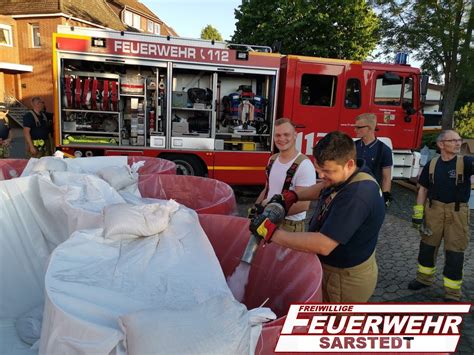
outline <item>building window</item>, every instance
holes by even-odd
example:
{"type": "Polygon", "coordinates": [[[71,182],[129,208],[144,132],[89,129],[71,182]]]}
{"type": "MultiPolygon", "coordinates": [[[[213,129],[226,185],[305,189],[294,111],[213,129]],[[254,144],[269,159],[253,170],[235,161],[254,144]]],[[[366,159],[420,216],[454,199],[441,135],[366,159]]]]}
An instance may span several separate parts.
{"type": "Polygon", "coordinates": [[[337,82],[337,76],[323,75],[303,74],[301,82],[301,88],[300,101],[302,105],[323,106],[330,107],[335,106],[337,82]]]}
{"type": "Polygon", "coordinates": [[[33,48],[37,48],[41,47],[40,34],[40,28],[39,24],[30,24],[31,29],[32,41],[32,46],[33,48]]]}
{"type": "Polygon", "coordinates": [[[361,102],[361,85],[359,79],[348,79],[346,86],[345,101],[345,108],[351,109],[355,109],[360,108],[361,102]]]}
{"type": "Polygon", "coordinates": [[[135,14],[133,14],[133,24],[132,26],[137,29],[140,30],[141,30],[141,17],[139,15],[135,14]]]}
{"type": "Polygon", "coordinates": [[[12,37],[12,27],[8,25],[0,24],[0,45],[3,46],[9,46],[9,47],[13,46],[12,37]]]}
{"type": "Polygon", "coordinates": [[[133,14],[129,11],[124,11],[124,23],[128,25],[129,26],[133,26],[133,14]]]}
{"type": "Polygon", "coordinates": [[[151,33],[155,32],[154,31],[154,25],[153,21],[149,20],[147,20],[147,31],[151,33]]]}
{"type": "Polygon", "coordinates": [[[154,33],[158,35],[160,34],[160,24],[155,24],[154,27],[154,33]]]}
{"type": "Polygon", "coordinates": [[[403,79],[397,75],[392,73],[385,73],[387,74],[377,76],[375,95],[374,99],[374,103],[378,105],[384,105],[399,106],[401,98],[402,90],[403,79]]]}

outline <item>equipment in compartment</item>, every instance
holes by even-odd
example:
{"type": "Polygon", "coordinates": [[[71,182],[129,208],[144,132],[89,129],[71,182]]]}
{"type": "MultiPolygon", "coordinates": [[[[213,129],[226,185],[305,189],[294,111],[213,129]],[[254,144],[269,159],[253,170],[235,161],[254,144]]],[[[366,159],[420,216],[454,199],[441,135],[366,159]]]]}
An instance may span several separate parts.
{"type": "Polygon", "coordinates": [[[140,75],[124,75],[126,76],[121,76],[120,85],[120,89],[122,94],[128,94],[143,95],[144,93],[144,78],[140,75]]]}
{"type": "Polygon", "coordinates": [[[172,94],[172,103],[173,107],[182,108],[183,108],[187,107],[188,103],[188,96],[187,92],[183,91],[173,91],[172,94]]]}
{"type": "Polygon", "coordinates": [[[189,125],[189,129],[191,132],[204,133],[208,133],[210,128],[209,125],[209,117],[208,113],[198,112],[194,112],[194,115],[188,118],[187,120],[189,125]]]}
{"type": "Polygon", "coordinates": [[[63,122],[63,131],[79,131],[102,132],[118,132],[118,116],[105,113],[104,114],[95,112],[90,112],[85,111],[81,112],[67,112],[64,117],[63,122]]]}
{"type": "Polygon", "coordinates": [[[175,135],[180,135],[189,133],[189,126],[188,122],[184,119],[179,117],[180,116],[175,115],[175,118],[173,119],[172,126],[172,134],[175,135]]]}
{"type": "Polygon", "coordinates": [[[208,89],[210,88],[205,89],[199,88],[190,88],[187,92],[188,98],[188,102],[189,102],[194,105],[191,107],[197,108],[195,104],[201,104],[204,106],[197,106],[203,109],[204,109],[211,105],[213,95],[212,90],[208,89]]]}
{"type": "Polygon", "coordinates": [[[94,77],[75,75],[65,75],[63,79],[63,96],[62,105],[64,109],[92,110],[107,111],[118,111],[118,94],[117,90],[118,80],[104,80],[94,77]]]}
{"type": "Polygon", "coordinates": [[[241,85],[237,91],[223,97],[222,100],[223,111],[220,120],[221,127],[229,127],[229,131],[238,134],[264,134],[269,132],[269,126],[266,120],[266,116],[265,111],[267,102],[265,98],[252,92],[251,86],[241,85]]]}
{"type": "Polygon", "coordinates": [[[119,143],[118,142],[117,138],[109,137],[101,137],[81,135],[72,135],[66,134],[63,138],[63,144],[67,145],[72,144],[83,144],[106,145],[116,145],[119,143]]]}

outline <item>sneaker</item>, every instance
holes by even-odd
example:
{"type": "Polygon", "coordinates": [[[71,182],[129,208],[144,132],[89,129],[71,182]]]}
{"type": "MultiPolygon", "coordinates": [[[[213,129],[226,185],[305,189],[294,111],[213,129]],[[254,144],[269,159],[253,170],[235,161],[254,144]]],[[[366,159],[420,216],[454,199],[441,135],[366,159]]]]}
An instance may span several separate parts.
{"type": "Polygon", "coordinates": [[[419,280],[413,279],[415,280],[410,281],[408,285],[408,289],[413,290],[419,290],[430,286],[428,285],[427,285],[418,281],[419,280]]]}

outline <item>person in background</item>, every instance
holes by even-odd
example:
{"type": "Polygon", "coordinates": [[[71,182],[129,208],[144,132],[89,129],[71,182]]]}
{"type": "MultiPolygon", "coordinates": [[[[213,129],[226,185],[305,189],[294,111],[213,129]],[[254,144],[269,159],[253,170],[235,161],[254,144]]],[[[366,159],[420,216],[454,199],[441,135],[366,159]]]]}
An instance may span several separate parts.
{"type": "Polygon", "coordinates": [[[384,203],[379,185],[365,166],[358,166],[356,162],[356,153],[353,141],[347,134],[336,131],[328,134],[318,142],[313,151],[317,173],[323,182],[298,191],[288,191],[272,197],[268,203],[278,202],[289,212],[297,201],[307,201],[320,198],[309,227],[309,232],[289,232],[279,228],[263,215],[256,216],[250,223],[250,231],[268,243],[272,241],[282,246],[300,251],[318,254],[323,268],[323,301],[341,303],[367,302],[375,290],[378,274],[375,251],[379,233],[385,214],[384,203]]]}
{"type": "Polygon", "coordinates": [[[12,131],[9,124],[9,120],[7,116],[8,111],[4,112],[0,110],[0,158],[10,158],[10,146],[13,138],[12,131]]]}
{"type": "MultiPolygon", "coordinates": [[[[280,152],[270,157],[266,170],[267,174],[267,182],[264,189],[260,194],[256,201],[255,205],[249,211],[249,218],[253,218],[257,214],[261,213],[263,209],[262,204],[266,198],[287,191],[299,191],[304,188],[312,185],[316,183],[316,175],[314,167],[311,161],[303,154],[296,149],[296,140],[297,134],[294,126],[290,120],[286,118],[280,118],[275,122],[274,137],[274,143],[280,152]]],[[[282,228],[289,231],[304,231],[306,214],[310,204],[307,200],[294,204],[282,224],[282,228]]]]}
{"type": "Polygon", "coordinates": [[[461,290],[463,275],[464,253],[468,246],[470,237],[469,222],[469,208],[468,203],[471,192],[471,177],[474,173],[474,156],[459,156],[462,140],[458,133],[452,130],[445,130],[437,137],[437,144],[441,155],[431,160],[423,169],[418,181],[419,186],[412,221],[415,228],[420,230],[421,238],[418,257],[418,267],[416,278],[407,285],[410,290],[417,290],[428,287],[433,283],[436,270],[436,258],[442,239],[444,239],[445,259],[443,274],[445,297],[445,301],[459,301],[462,295],[461,290]]]}
{"type": "Polygon", "coordinates": [[[32,109],[23,116],[23,134],[24,134],[27,152],[27,157],[32,158],[30,157],[38,158],[45,156],[51,155],[51,142],[52,122],[45,113],[44,102],[41,98],[36,96],[32,98],[31,102],[32,104],[32,109]]]}
{"type": "Polygon", "coordinates": [[[385,144],[376,138],[375,135],[377,120],[376,115],[371,113],[364,113],[359,115],[355,119],[355,127],[356,136],[361,139],[355,141],[357,154],[357,158],[363,160],[374,176],[381,187],[386,207],[388,207],[392,201],[391,188],[391,174],[393,162],[392,155],[392,150],[385,144]]]}

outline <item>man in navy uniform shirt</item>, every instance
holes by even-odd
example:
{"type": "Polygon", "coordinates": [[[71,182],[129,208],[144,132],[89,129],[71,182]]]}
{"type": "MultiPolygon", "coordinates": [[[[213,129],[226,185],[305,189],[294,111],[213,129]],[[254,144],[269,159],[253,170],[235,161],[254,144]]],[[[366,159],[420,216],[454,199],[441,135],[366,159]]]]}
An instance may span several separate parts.
{"type": "Polygon", "coordinates": [[[356,163],[356,153],[353,141],[347,134],[335,131],[328,134],[318,142],[313,151],[316,169],[323,182],[298,191],[289,191],[273,196],[270,202],[280,202],[287,212],[297,200],[308,201],[319,197],[319,202],[309,228],[309,232],[290,232],[280,229],[262,214],[251,220],[250,230],[268,242],[273,241],[278,244],[296,250],[318,254],[323,267],[323,302],[366,302],[371,297],[377,282],[378,271],[375,255],[375,249],[379,232],[385,216],[384,202],[379,186],[373,177],[356,163]]]}
{"type": "Polygon", "coordinates": [[[378,182],[382,190],[385,203],[387,208],[392,200],[391,191],[391,173],[393,162],[392,155],[392,151],[387,145],[380,141],[375,137],[375,133],[377,121],[376,115],[371,113],[359,114],[355,119],[355,127],[356,136],[361,139],[356,141],[357,158],[362,159],[378,182]]]}

